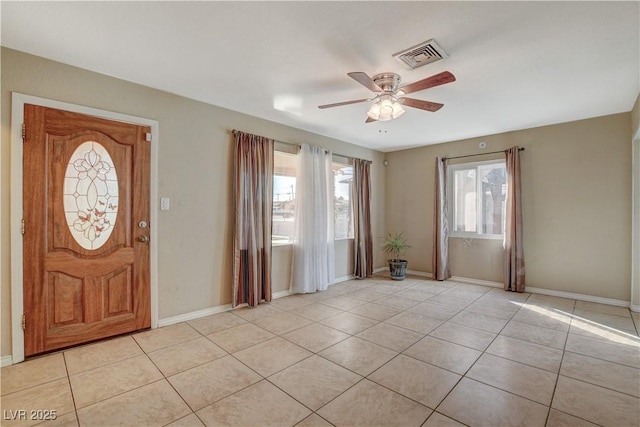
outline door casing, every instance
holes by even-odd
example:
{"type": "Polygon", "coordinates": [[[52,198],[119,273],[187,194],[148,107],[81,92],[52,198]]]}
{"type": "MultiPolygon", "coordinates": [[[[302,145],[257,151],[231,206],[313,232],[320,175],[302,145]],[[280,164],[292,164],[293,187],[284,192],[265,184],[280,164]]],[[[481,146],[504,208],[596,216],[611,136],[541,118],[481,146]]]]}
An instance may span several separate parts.
{"type": "Polygon", "coordinates": [[[632,221],[631,278],[631,287],[630,310],[636,312],[640,312],[640,129],[638,129],[632,141],[632,221]]]}
{"type": "Polygon", "coordinates": [[[158,168],[159,121],[93,108],[12,92],[11,148],[11,216],[10,220],[11,232],[11,298],[12,320],[12,363],[18,363],[24,360],[24,333],[22,329],[23,301],[23,243],[21,231],[23,212],[23,205],[22,201],[23,193],[23,151],[21,131],[24,120],[24,104],[29,104],[69,111],[106,119],[151,127],[152,138],[151,147],[150,220],[150,280],[151,326],[152,330],[158,326],[158,281],[157,266],[158,250],[157,246],[158,232],[158,181],[157,176],[158,168]]]}

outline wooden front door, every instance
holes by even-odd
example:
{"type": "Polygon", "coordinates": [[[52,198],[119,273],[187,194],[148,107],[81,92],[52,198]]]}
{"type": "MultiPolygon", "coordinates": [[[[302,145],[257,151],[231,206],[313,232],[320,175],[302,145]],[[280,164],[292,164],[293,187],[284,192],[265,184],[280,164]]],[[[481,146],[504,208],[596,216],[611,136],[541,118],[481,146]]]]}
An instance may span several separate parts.
{"type": "Polygon", "coordinates": [[[23,141],[23,186],[24,226],[23,231],[25,356],[31,355],[150,327],[150,251],[149,244],[150,142],[146,142],[147,127],[101,119],[81,114],[26,104],[25,109],[25,129],[23,141]]]}

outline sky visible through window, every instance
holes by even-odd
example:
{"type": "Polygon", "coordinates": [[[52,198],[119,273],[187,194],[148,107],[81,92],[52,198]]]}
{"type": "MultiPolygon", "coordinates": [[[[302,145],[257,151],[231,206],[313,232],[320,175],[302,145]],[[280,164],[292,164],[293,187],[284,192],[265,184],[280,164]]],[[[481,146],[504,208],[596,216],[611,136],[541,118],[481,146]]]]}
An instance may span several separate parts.
{"type": "MultiPolygon", "coordinates": [[[[273,181],[273,241],[280,243],[292,243],[295,230],[294,218],[295,212],[296,187],[295,166],[294,155],[276,152],[276,170],[273,181]]],[[[346,164],[333,162],[334,182],[334,226],[336,239],[348,238],[353,237],[352,210],[351,201],[351,188],[353,176],[353,166],[346,164]]]]}

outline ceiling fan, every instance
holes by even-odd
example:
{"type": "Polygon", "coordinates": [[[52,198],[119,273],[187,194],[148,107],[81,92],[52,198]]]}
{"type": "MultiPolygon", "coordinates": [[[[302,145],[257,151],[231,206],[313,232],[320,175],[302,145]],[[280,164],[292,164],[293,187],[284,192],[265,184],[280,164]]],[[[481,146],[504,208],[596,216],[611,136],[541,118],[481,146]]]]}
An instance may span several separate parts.
{"type": "Polygon", "coordinates": [[[352,72],[347,74],[359,83],[375,93],[374,97],[317,106],[322,109],[371,101],[375,101],[367,113],[366,123],[390,120],[398,117],[404,113],[403,105],[428,111],[434,112],[440,109],[444,104],[404,97],[405,95],[452,82],[456,80],[454,74],[446,71],[404,86],[398,87],[401,77],[395,73],[379,73],[370,78],[365,72],[352,72]]]}

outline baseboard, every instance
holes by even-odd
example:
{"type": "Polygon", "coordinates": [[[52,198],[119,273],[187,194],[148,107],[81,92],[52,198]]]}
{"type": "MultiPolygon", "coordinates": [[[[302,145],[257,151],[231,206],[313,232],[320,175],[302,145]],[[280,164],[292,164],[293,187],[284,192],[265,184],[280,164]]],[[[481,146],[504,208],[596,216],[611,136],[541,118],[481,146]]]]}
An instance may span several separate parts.
{"type": "MultiPolygon", "coordinates": [[[[611,305],[629,308],[631,311],[640,312],[640,306],[632,305],[627,301],[595,296],[526,286],[525,292],[559,297],[584,301],[611,305]]],[[[158,327],[163,327],[199,318],[232,310],[231,303],[226,305],[218,306],[179,315],[159,320],[158,327]]],[[[462,283],[473,284],[499,288],[503,288],[503,283],[456,276],[452,276],[450,280],[462,283]]],[[[407,270],[407,274],[428,278],[432,278],[432,273],[413,270],[407,270]]],[[[273,300],[291,295],[290,290],[283,290],[272,294],[273,300]]],[[[2,356],[0,359],[0,366],[7,366],[12,364],[12,356],[2,356]]],[[[335,283],[351,280],[354,276],[343,276],[335,279],[335,283]]],[[[387,267],[374,268],[374,273],[388,271],[387,267]]]]}
{"type": "MultiPolygon", "coordinates": [[[[604,304],[629,308],[635,312],[640,312],[640,306],[631,305],[629,301],[608,298],[588,295],[540,288],[526,286],[525,288],[525,292],[559,297],[584,301],[604,304]]],[[[450,280],[458,282],[499,288],[503,288],[503,283],[499,282],[455,276],[451,276],[450,280]]],[[[408,274],[416,275],[424,277],[432,277],[431,273],[410,270],[406,270],[408,274]]],[[[386,268],[381,268],[384,270],[389,270],[386,268]]]]}
{"type": "Polygon", "coordinates": [[[12,355],[7,355],[5,356],[1,356],[0,359],[0,367],[2,367],[9,366],[13,364],[13,359],[12,355]]]}
{"type": "Polygon", "coordinates": [[[287,290],[280,291],[273,293],[272,294],[272,299],[276,299],[284,297],[291,295],[291,291],[289,289],[285,289],[287,290]]]}
{"type": "Polygon", "coordinates": [[[347,281],[354,279],[354,276],[352,275],[346,275],[344,276],[338,277],[334,280],[333,284],[335,284],[347,281]]]}
{"type": "MultiPolygon", "coordinates": [[[[286,297],[293,294],[288,288],[287,290],[279,291],[272,294],[272,299],[276,299],[284,297],[286,297]]],[[[336,278],[335,278],[334,282],[330,285],[329,286],[339,283],[351,280],[355,277],[352,275],[345,275],[347,276],[343,276],[336,278]]]]}
{"type": "MultiPolygon", "coordinates": [[[[425,272],[414,270],[407,269],[405,274],[428,278],[432,278],[432,273],[425,272]]],[[[386,272],[390,271],[388,267],[379,267],[373,270],[373,274],[379,273],[386,272]]]]}
{"type": "MultiPolygon", "coordinates": [[[[227,304],[218,306],[186,313],[158,320],[158,327],[162,327],[200,318],[232,310],[231,304],[227,304]]],[[[291,295],[290,289],[279,291],[272,294],[272,299],[277,299],[291,295]]],[[[248,304],[240,304],[237,308],[246,306],[248,304]]]]}
{"type": "Polygon", "coordinates": [[[608,298],[588,295],[568,292],[531,287],[525,286],[525,292],[526,292],[559,297],[597,303],[623,307],[627,308],[630,307],[630,302],[622,300],[608,298]]]}
{"type": "Polygon", "coordinates": [[[163,327],[187,321],[196,319],[207,316],[224,312],[228,311],[232,309],[231,304],[224,304],[226,305],[217,306],[182,314],[158,320],[158,327],[163,327]]]}
{"type": "Polygon", "coordinates": [[[462,283],[479,285],[492,287],[503,288],[503,283],[492,281],[462,277],[458,276],[451,276],[450,280],[462,283]]]}
{"type": "MultiPolygon", "coordinates": [[[[630,303],[627,301],[588,295],[540,288],[525,286],[525,292],[559,297],[584,301],[611,305],[625,307],[629,307],[630,303]]],[[[499,288],[503,288],[505,286],[500,282],[488,281],[484,280],[452,276],[450,280],[463,283],[474,284],[499,288]]],[[[638,306],[638,311],[640,311],[640,306],[638,306]]]]}
{"type": "Polygon", "coordinates": [[[433,277],[432,273],[425,272],[407,269],[406,272],[409,275],[419,276],[420,277],[431,278],[433,277]]]}

